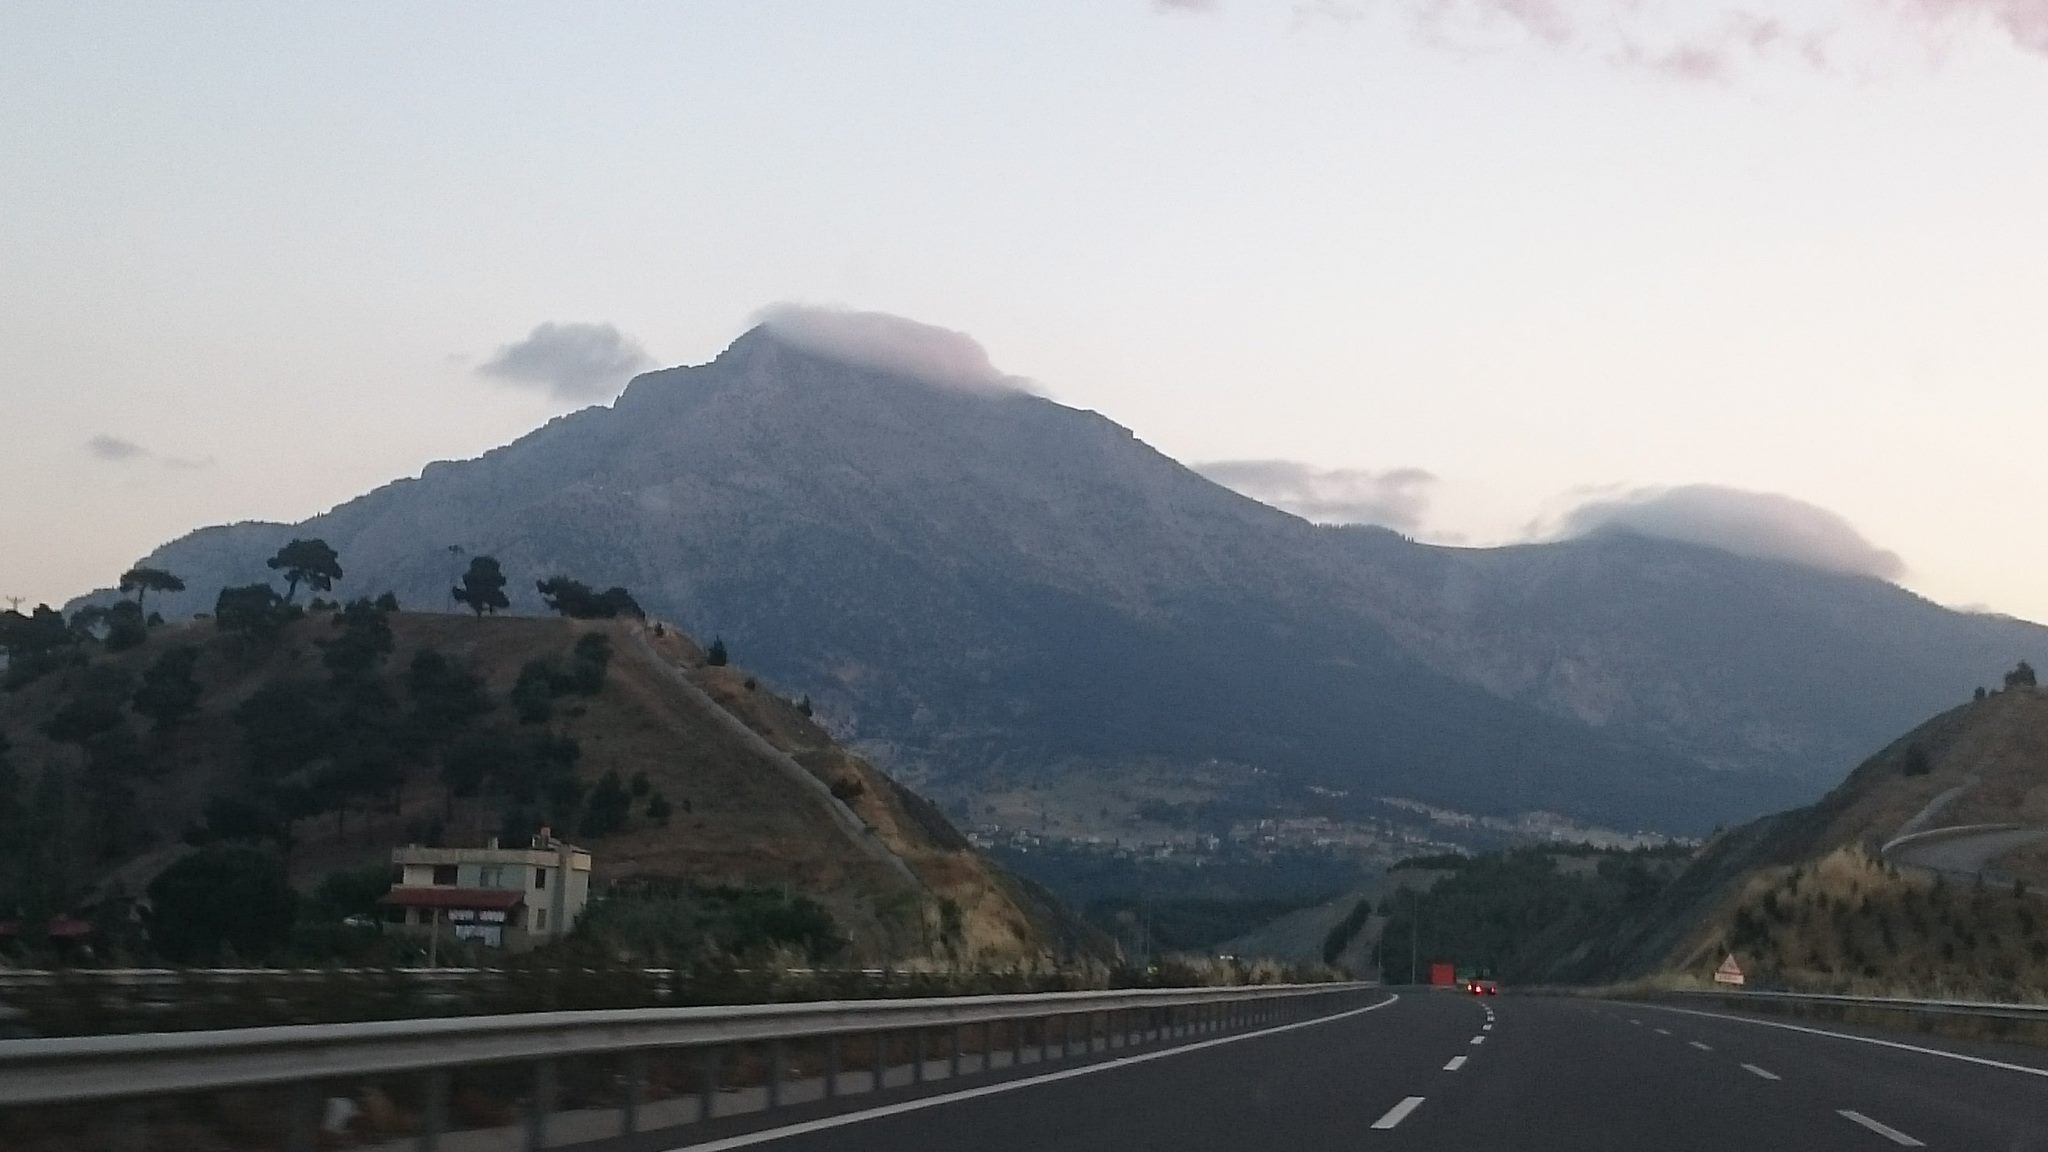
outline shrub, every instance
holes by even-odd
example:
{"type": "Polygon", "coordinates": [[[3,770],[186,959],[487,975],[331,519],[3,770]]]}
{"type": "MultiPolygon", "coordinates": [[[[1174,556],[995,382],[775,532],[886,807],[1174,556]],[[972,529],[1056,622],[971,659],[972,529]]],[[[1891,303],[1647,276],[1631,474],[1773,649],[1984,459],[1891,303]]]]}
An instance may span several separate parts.
{"type": "Polygon", "coordinates": [[[157,950],[174,962],[189,963],[218,959],[225,948],[248,961],[266,957],[281,947],[289,935],[297,898],[287,882],[283,864],[270,854],[250,848],[208,847],[171,865],[149,885],[151,941],[157,950]]]}

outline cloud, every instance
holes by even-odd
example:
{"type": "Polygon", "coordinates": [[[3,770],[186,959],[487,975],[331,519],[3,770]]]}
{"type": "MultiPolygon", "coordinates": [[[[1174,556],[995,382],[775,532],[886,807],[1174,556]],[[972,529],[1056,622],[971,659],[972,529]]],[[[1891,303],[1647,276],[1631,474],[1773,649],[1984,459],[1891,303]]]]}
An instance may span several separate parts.
{"type": "Polygon", "coordinates": [[[1378,472],[1361,469],[1325,469],[1295,461],[1266,459],[1216,461],[1192,465],[1194,470],[1211,480],[1251,498],[1317,522],[1374,524],[1409,533],[1418,529],[1436,478],[1431,472],[1410,467],[1378,472]]]}
{"type": "Polygon", "coordinates": [[[212,457],[197,458],[178,456],[161,456],[143,445],[124,438],[100,432],[84,442],[84,450],[97,460],[119,464],[127,464],[140,461],[153,461],[163,468],[178,471],[189,471],[211,468],[216,463],[212,457]]]}
{"type": "Polygon", "coordinates": [[[1839,514],[1789,496],[1699,483],[1687,486],[1638,488],[1580,503],[1539,534],[1554,538],[1575,538],[1606,530],[1620,530],[1711,547],[1745,556],[1786,561],[1811,567],[1896,580],[1907,572],[1900,556],[1872,543],[1839,514]]]}
{"type": "Polygon", "coordinates": [[[102,432],[91,437],[84,445],[86,451],[95,458],[105,462],[123,463],[147,457],[150,453],[147,449],[132,441],[102,432]]]}
{"type": "Polygon", "coordinates": [[[1905,0],[1908,10],[1932,23],[1990,23],[2005,32],[2018,47],[2048,55],[2048,0],[1905,0]]]}
{"type": "Polygon", "coordinates": [[[1028,391],[1029,381],[1001,373],[993,366],[985,349],[968,334],[880,312],[865,312],[784,302],[768,306],[755,314],[754,321],[784,342],[816,354],[943,387],[988,394],[1028,391]]]}
{"type": "Polygon", "coordinates": [[[1167,14],[1201,14],[1212,13],[1218,10],[1218,0],[1153,0],[1152,8],[1155,12],[1167,14]]]}
{"type": "Polygon", "coordinates": [[[639,344],[608,323],[543,322],[523,340],[501,346],[493,356],[477,368],[477,372],[514,385],[543,388],[553,398],[575,401],[600,400],[615,394],[635,373],[654,365],[654,360],[639,344]]]}
{"type": "Polygon", "coordinates": [[[1392,0],[1296,0],[1294,15],[1297,28],[1315,22],[1356,23],[1388,7],[1405,19],[1426,44],[1456,49],[1481,42],[1497,42],[1504,32],[1553,49],[1588,54],[1615,67],[1684,82],[1726,84],[1747,67],[1780,60],[1821,73],[1834,73],[1838,57],[1884,56],[1887,43],[1916,45],[1937,59],[1952,37],[1979,29],[1994,29],[2022,50],[2048,56],[2048,0],[1848,0],[1836,5],[1793,6],[1756,0],[1392,0]]]}

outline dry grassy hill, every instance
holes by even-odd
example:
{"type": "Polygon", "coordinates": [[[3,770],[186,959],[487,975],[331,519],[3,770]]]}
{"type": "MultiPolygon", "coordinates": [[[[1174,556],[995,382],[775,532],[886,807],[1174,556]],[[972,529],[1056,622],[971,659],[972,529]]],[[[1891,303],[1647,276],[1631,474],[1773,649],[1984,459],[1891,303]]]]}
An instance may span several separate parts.
{"type": "MultiPolygon", "coordinates": [[[[703,651],[673,628],[636,621],[469,617],[402,612],[388,614],[392,648],[371,675],[397,716],[421,709],[406,674],[420,652],[432,651],[478,678],[490,711],[461,725],[516,741],[574,741],[580,798],[530,798],[524,809],[593,850],[599,884],[651,880],[797,893],[822,903],[851,945],[849,960],[941,967],[1050,965],[1085,947],[1056,905],[981,859],[932,807],[838,745],[798,707],[736,667],[710,666],[703,651]],[[590,632],[605,635],[611,653],[598,691],[557,695],[544,722],[522,724],[511,701],[523,669],[536,661],[567,662],[590,632]],[[593,786],[615,771],[620,781],[642,778],[622,827],[589,835],[593,786]],[[665,822],[648,813],[654,795],[671,806],[665,822]]],[[[79,907],[115,890],[133,894],[205,832],[210,800],[247,793],[264,773],[236,710],[273,685],[299,684],[316,697],[338,694],[322,656],[340,632],[333,614],[314,611],[268,640],[222,634],[208,621],[154,628],[140,648],[110,653],[88,640],[67,665],[0,697],[0,733],[9,742],[23,812],[44,773],[75,782],[65,833],[47,856],[70,877],[62,903],[79,907]],[[77,743],[52,739],[49,723],[96,684],[138,681],[165,652],[185,645],[197,650],[198,709],[161,733],[128,705],[117,725],[137,738],[118,780],[133,796],[130,806],[100,798],[93,781],[116,777],[77,743]]],[[[308,889],[324,875],[386,861],[392,846],[426,839],[466,845],[496,834],[519,803],[489,779],[471,796],[453,795],[443,768],[455,737],[405,744],[391,784],[366,795],[320,798],[292,825],[289,864],[294,883],[308,889]]],[[[322,778],[341,754],[322,754],[279,775],[279,788],[322,778]]]]}
{"type": "Polygon", "coordinates": [[[2048,856],[2038,845],[1988,855],[1981,870],[1938,872],[1896,841],[1904,834],[1989,824],[2048,829],[2048,694],[2028,685],[1999,692],[1936,716],[1866,761],[1821,802],[1733,829],[1712,840],[1663,895],[1654,913],[1622,929],[1630,974],[1700,980],[1731,950],[1751,973],[1768,982],[1796,987],[2037,997],[2048,982],[2048,856]]]}

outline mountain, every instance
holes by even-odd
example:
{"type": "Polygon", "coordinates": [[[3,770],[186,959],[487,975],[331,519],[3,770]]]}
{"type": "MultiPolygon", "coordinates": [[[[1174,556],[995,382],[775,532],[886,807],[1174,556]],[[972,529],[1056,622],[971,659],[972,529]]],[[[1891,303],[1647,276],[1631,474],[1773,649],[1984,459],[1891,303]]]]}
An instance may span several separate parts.
{"type": "MultiPolygon", "coordinates": [[[[694,642],[672,628],[636,622],[312,611],[267,637],[225,633],[209,620],[152,627],[141,645],[121,652],[79,639],[46,672],[0,696],[0,770],[11,782],[0,815],[20,868],[0,869],[0,911],[19,906],[67,911],[117,891],[133,896],[194,844],[254,842],[283,848],[298,886],[312,891],[322,878],[388,866],[392,847],[408,843],[480,844],[490,835],[525,836],[544,821],[591,850],[599,884],[663,894],[678,884],[755,899],[764,925],[794,896],[817,903],[857,963],[1009,968],[1094,954],[1102,941],[1040,893],[985,861],[932,805],[839,746],[798,707],[735,666],[712,666],[694,642]],[[168,728],[148,721],[129,700],[182,654],[189,660],[192,708],[168,728]],[[335,661],[355,637],[384,634],[384,651],[346,674],[335,661]],[[532,696],[535,667],[555,686],[532,696]]],[[[626,933],[672,940],[682,928],[635,923],[632,900],[597,904],[626,933]]]]}
{"type": "Polygon", "coordinates": [[[1887,745],[1816,803],[1731,829],[1706,845],[1645,912],[1583,936],[1559,968],[1589,950],[1609,959],[1603,968],[1568,973],[1581,978],[1676,977],[1701,981],[1731,951],[1754,980],[1775,985],[2006,998],[2033,996],[2048,978],[2048,911],[2038,895],[2048,884],[2048,693],[2019,685],[1943,712],[1887,745]]]}
{"type": "Polygon", "coordinates": [[[1883,583],[1622,534],[1494,550],[1428,547],[1378,529],[1319,527],[1220,487],[1147,446],[1114,422],[1016,389],[951,386],[756,329],[708,364],[641,375],[613,405],[579,411],[475,460],[437,464],[298,525],[242,524],[194,532],[148,558],[184,576],[194,592],[162,601],[167,614],[206,612],[218,587],[265,578],[262,560],[290,536],[322,536],[342,554],[349,595],[395,590],[407,605],[442,605],[465,552],[494,554],[514,578],[514,609],[539,611],[531,578],[559,573],[629,588],[649,610],[717,636],[787,692],[809,694],[829,727],[919,786],[960,798],[1048,778],[1128,779],[1133,769],[1234,762],[1291,782],[1498,814],[1544,809],[1617,825],[1690,832],[1817,796],[1836,767],[2045,644],[2037,626],[1948,611],[1883,583]]]}

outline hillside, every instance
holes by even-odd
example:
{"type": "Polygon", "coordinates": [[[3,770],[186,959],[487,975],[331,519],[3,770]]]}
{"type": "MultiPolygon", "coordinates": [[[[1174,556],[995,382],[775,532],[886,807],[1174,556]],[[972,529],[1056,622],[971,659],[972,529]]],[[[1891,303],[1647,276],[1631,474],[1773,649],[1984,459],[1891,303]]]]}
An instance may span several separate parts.
{"type": "MultiPolygon", "coordinates": [[[[475,460],[437,464],[297,525],[247,524],[200,530],[149,557],[205,591],[261,576],[263,559],[291,536],[322,536],[347,557],[347,595],[393,588],[409,603],[442,604],[462,562],[450,547],[496,555],[511,576],[514,610],[537,611],[532,580],[560,572],[631,587],[653,613],[726,638],[761,673],[815,701],[825,727],[939,798],[964,801],[1030,784],[1125,778],[1134,771],[1188,772],[1215,761],[1253,767],[1289,781],[1503,815],[1541,809],[1618,826],[1695,832],[1819,796],[1845,764],[2018,657],[2041,658],[2046,632],[2029,623],[1951,612],[1886,583],[1620,534],[1494,550],[1427,547],[1378,529],[1318,527],[1211,483],[1105,418],[1020,391],[956,388],[833,359],[756,328],[708,364],[641,375],[612,406],[583,409],[475,460]]],[[[198,593],[162,598],[172,616],[210,609],[198,593]]]]}
{"type": "MultiPolygon", "coordinates": [[[[210,620],[153,628],[139,648],[109,653],[94,639],[77,640],[59,667],[0,697],[0,727],[18,783],[4,799],[33,847],[23,856],[54,879],[25,902],[64,911],[119,890],[134,895],[193,842],[236,841],[286,847],[293,883],[309,891],[323,877],[387,862],[391,846],[416,842],[479,843],[491,835],[523,836],[543,821],[594,851],[597,883],[625,892],[683,893],[721,888],[816,900],[849,947],[838,959],[938,967],[1043,965],[1074,954],[1076,941],[1062,911],[981,859],[930,805],[839,746],[800,709],[737,667],[711,666],[693,641],[658,623],[376,612],[361,604],[346,615],[319,609],[267,636],[225,634],[210,620]],[[166,730],[152,725],[128,701],[167,653],[195,653],[196,707],[166,730]],[[382,621],[389,648],[346,671],[335,657],[358,627],[375,636],[382,621]],[[95,698],[112,702],[99,721],[81,720],[95,698]],[[47,808],[61,813],[51,834],[37,828],[47,808]]],[[[0,882],[33,890],[31,877],[10,873],[0,882]]]]}
{"type": "Polygon", "coordinates": [[[2048,862],[2034,834],[2048,829],[2048,693],[2020,685],[1938,714],[1867,760],[1820,802],[1729,830],[1709,843],[1645,913],[1629,919],[1603,945],[1620,958],[1607,976],[1669,975],[1699,979],[1729,950],[1761,981],[1791,986],[2032,996],[2048,982],[2048,862]],[[1928,853],[1924,845],[1968,846],[1987,837],[1978,826],[1995,825],[1984,852],[1928,853]]]}

